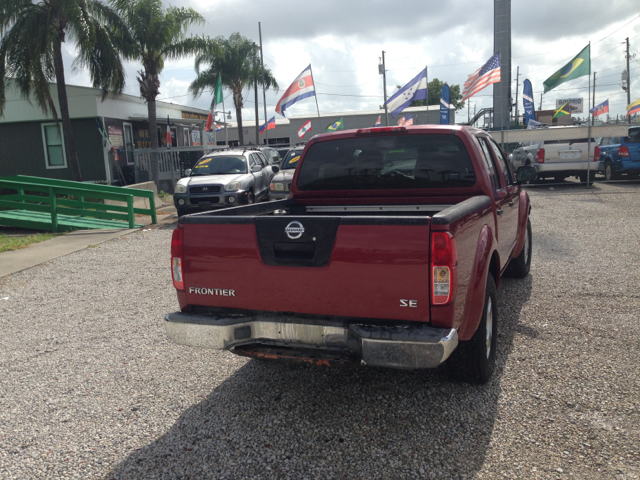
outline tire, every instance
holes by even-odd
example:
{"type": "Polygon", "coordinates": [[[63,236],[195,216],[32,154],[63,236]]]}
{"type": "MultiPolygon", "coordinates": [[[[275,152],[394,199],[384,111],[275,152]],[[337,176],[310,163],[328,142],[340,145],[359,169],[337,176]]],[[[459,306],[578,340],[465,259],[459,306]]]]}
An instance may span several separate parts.
{"type": "Polygon", "coordinates": [[[606,161],[605,163],[605,167],[604,172],[606,181],[609,181],[613,179],[613,171],[612,166],[610,161],[606,161]]]}
{"type": "Polygon", "coordinates": [[[484,305],[481,320],[476,331],[471,339],[467,341],[461,341],[447,362],[450,376],[459,381],[474,384],[484,384],[490,379],[495,369],[496,348],[498,332],[498,314],[496,298],[496,289],[493,277],[489,272],[487,280],[484,305]]]}
{"type": "Polygon", "coordinates": [[[518,256],[510,261],[504,273],[505,277],[517,278],[520,279],[524,278],[529,274],[531,262],[532,242],[532,230],[530,220],[527,218],[527,224],[525,238],[522,249],[518,256]]]}
{"type": "MultiPolygon", "coordinates": [[[[582,183],[587,183],[587,174],[579,174],[578,177],[579,181],[582,183]]],[[[590,181],[592,184],[593,180],[593,176],[591,176],[590,181]]]]}
{"type": "Polygon", "coordinates": [[[253,193],[253,192],[249,191],[247,195],[247,204],[251,204],[255,203],[255,197],[253,193]]]}

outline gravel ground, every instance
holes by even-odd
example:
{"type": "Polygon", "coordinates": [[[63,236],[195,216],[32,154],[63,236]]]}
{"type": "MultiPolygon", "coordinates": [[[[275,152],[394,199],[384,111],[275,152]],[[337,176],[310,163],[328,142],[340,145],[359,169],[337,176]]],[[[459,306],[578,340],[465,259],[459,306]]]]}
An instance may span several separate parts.
{"type": "Polygon", "coordinates": [[[226,353],[172,345],[164,335],[163,315],[177,308],[168,265],[170,227],[133,234],[90,248],[0,280],[0,479],[52,478],[163,479],[241,478],[308,479],[351,478],[521,478],[640,479],[640,328],[638,324],[640,308],[640,185],[599,185],[588,191],[580,186],[531,188],[534,244],[531,275],[525,280],[503,280],[498,293],[501,325],[497,374],[486,386],[474,387],[450,381],[443,371],[410,372],[375,369],[334,369],[252,361],[226,353]]]}

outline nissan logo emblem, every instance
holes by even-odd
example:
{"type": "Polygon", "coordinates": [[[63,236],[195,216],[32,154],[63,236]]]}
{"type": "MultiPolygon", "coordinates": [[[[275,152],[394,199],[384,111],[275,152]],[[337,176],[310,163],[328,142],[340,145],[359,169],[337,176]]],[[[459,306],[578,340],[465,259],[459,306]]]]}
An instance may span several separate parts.
{"type": "Polygon", "coordinates": [[[298,221],[291,221],[285,228],[285,232],[289,238],[293,239],[297,239],[301,237],[305,230],[302,224],[298,221]]]}
{"type": "Polygon", "coordinates": [[[203,186],[202,191],[207,191],[210,189],[208,187],[204,187],[203,186]]]}

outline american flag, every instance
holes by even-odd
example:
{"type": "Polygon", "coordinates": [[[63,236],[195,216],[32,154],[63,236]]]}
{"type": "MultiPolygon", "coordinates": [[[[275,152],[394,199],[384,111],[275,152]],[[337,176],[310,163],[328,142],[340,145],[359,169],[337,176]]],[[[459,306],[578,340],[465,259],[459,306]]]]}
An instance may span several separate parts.
{"type": "Polygon", "coordinates": [[[462,102],[480,91],[489,85],[494,83],[498,83],[501,81],[500,74],[500,53],[496,53],[478,70],[469,76],[464,85],[462,102]]]}
{"type": "Polygon", "coordinates": [[[412,114],[408,114],[408,115],[402,117],[396,122],[400,126],[409,126],[413,125],[413,121],[412,114]]]}

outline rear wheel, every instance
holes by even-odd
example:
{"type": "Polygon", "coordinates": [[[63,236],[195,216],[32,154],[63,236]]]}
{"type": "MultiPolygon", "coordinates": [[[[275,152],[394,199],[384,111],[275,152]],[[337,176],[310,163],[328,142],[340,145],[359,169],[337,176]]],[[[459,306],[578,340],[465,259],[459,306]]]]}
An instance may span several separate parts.
{"type": "Polygon", "coordinates": [[[489,380],[495,369],[496,347],[498,331],[498,316],[495,281],[490,273],[487,279],[485,295],[485,302],[480,323],[476,331],[471,339],[460,343],[447,362],[450,375],[454,378],[461,381],[474,384],[484,384],[489,380]]]}
{"type": "Polygon", "coordinates": [[[527,226],[525,232],[525,238],[522,249],[518,256],[510,261],[504,273],[505,277],[518,278],[524,278],[529,274],[531,262],[532,238],[532,231],[530,221],[531,220],[527,219],[527,226]]]}
{"type": "Polygon", "coordinates": [[[605,172],[604,170],[605,176],[605,180],[609,181],[613,179],[613,173],[612,166],[610,161],[607,161],[605,164],[605,172]]]}

